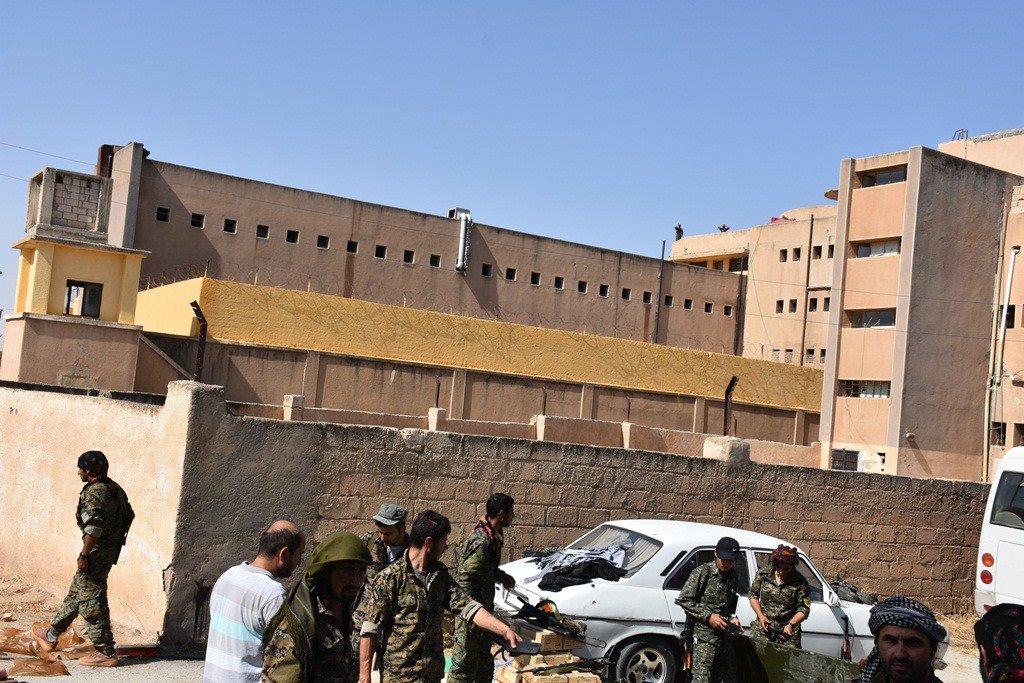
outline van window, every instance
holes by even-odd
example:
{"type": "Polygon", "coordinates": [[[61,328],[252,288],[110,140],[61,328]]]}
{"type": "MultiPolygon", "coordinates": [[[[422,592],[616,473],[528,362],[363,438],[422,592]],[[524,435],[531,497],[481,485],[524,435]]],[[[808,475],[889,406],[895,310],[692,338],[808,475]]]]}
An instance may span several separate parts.
{"type": "Polygon", "coordinates": [[[568,547],[572,549],[581,549],[587,547],[607,547],[619,545],[627,547],[624,568],[627,572],[624,578],[632,576],[654,556],[663,544],[649,537],[611,525],[605,525],[596,528],[568,547]]]}
{"type": "MultiPolygon", "coordinates": [[[[810,599],[814,602],[823,602],[823,586],[821,581],[815,573],[808,565],[805,558],[801,557],[797,569],[807,580],[810,588],[810,599]]],[[[771,553],[762,551],[760,552],[755,552],[755,559],[757,566],[759,571],[770,563],[771,553]]]]}
{"type": "Polygon", "coordinates": [[[993,505],[990,523],[1001,526],[1024,530],[1024,473],[1012,472],[1004,472],[999,482],[993,505]]]}
{"type": "MultiPolygon", "coordinates": [[[[709,548],[694,551],[678,568],[666,582],[664,590],[678,591],[682,589],[686,581],[694,570],[701,565],[714,561],[714,550],[709,548]]],[[[734,566],[738,574],[738,586],[737,591],[739,595],[747,595],[750,583],[749,572],[745,550],[743,554],[734,566]]]]}

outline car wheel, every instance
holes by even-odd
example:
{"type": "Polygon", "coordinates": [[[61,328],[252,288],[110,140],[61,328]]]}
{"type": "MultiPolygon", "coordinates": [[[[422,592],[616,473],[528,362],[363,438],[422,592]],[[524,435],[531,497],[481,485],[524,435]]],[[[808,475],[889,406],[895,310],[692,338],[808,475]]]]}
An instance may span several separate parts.
{"type": "Polygon", "coordinates": [[[657,638],[643,638],[626,644],[619,652],[614,665],[614,681],[626,683],[671,683],[675,680],[677,668],[677,658],[669,645],[657,638]]]}

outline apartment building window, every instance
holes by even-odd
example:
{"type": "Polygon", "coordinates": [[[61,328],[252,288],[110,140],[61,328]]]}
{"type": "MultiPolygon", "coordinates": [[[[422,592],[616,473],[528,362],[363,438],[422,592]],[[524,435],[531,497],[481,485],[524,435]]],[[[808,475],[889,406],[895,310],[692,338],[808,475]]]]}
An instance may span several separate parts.
{"type": "Polygon", "coordinates": [[[353,240],[348,240],[347,242],[346,249],[347,253],[353,253],[353,254],[358,252],[358,242],[353,240]]]}
{"type": "Polygon", "coordinates": [[[631,288],[622,288],[621,293],[621,299],[628,302],[631,298],[631,288]]]}
{"type": "Polygon", "coordinates": [[[205,221],[205,215],[200,213],[192,213],[191,218],[190,225],[194,228],[203,229],[205,221]]]}
{"type": "Polygon", "coordinates": [[[776,305],[776,314],[783,314],[785,311],[785,300],[777,300],[776,305]]]}
{"type": "Polygon", "coordinates": [[[842,397],[863,398],[889,398],[891,385],[890,381],[858,380],[839,380],[837,383],[837,395],[842,397]]]}
{"type": "Polygon", "coordinates": [[[403,264],[415,264],[415,250],[408,250],[403,250],[403,264]]]}
{"type": "Polygon", "coordinates": [[[517,269],[513,268],[505,268],[505,274],[504,279],[511,281],[515,281],[517,274],[517,269]]]}
{"type": "Polygon", "coordinates": [[[780,254],[779,261],[782,262],[787,262],[788,260],[788,250],[786,249],[782,249],[780,250],[780,254]]]}
{"type": "Polygon", "coordinates": [[[731,272],[745,272],[748,268],[748,257],[744,256],[742,257],[737,257],[729,259],[729,265],[728,270],[731,272]]]}
{"type": "Polygon", "coordinates": [[[792,313],[796,313],[797,311],[797,299],[790,299],[789,302],[789,312],[792,313]]]}
{"type": "Polygon", "coordinates": [[[807,348],[805,352],[805,364],[814,364],[815,360],[815,349],[811,348],[807,348]]]}
{"type": "Polygon", "coordinates": [[[896,309],[880,309],[878,310],[856,311],[849,312],[850,326],[854,328],[866,328],[889,327],[895,326],[896,309]]]}
{"type": "Polygon", "coordinates": [[[792,252],[793,254],[793,261],[800,261],[801,259],[801,248],[793,248],[792,252]]]}
{"type": "Polygon", "coordinates": [[[830,311],[830,297],[824,297],[823,302],[823,311],[826,312],[830,311]]]}
{"type": "Polygon", "coordinates": [[[822,248],[819,244],[819,246],[812,246],[812,260],[820,260],[822,257],[822,248]]]}
{"type": "Polygon", "coordinates": [[[582,294],[586,293],[588,289],[588,281],[579,280],[577,284],[577,291],[582,294]]]}
{"type": "Polygon", "coordinates": [[[856,252],[855,257],[860,258],[875,257],[900,253],[900,239],[891,239],[887,240],[863,243],[859,243],[855,245],[856,252]]]}
{"type": "Polygon", "coordinates": [[[809,299],[808,306],[808,311],[813,312],[817,311],[818,304],[818,300],[815,296],[809,299]]]}
{"type": "Polygon", "coordinates": [[[649,291],[644,291],[642,297],[642,304],[652,304],[652,293],[649,291]]]}
{"type": "Polygon", "coordinates": [[[664,300],[664,305],[667,307],[672,307],[674,304],[674,297],[671,295],[665,295],[664,300]]]}
{"type": "MultiPolygon", "coordinates": [[[[1007,329],[1014,329],[1015,325],[1015,305],[1012,304],[1007,306],[1005,320],[1007,329]]],[[[1000,303],[998,307],[998,318],[1001,324],[1003,318],[1003,307],[1000,303]]]]}
{"type": "Polygon", "coordinates": [[[1006,422],[992,422],[991,424],[989,441],[990,445],[998,446],[1002,447],[1006,445],[1006,422]]]}
{"type": "Polygon", "coordinates": [[[538,272],[531,272],[530,279],[530,284],[534,286],[541,286],[541,274],[538,272]]]}
{"type": "Polygon", "coordinates": [[[780,349],[772,349],[771,361],[775,362],[779,362],[780,358],[780,349]]]}
{"type": "Polygon", "coordinates": [[[724,315],[727,316],[732,316],[732,306],[730,305],[724,305],[724,315]]]}
{"type": "Polygon", "coordinates": [[[793,361],[793,349],[785,349],[784,358],[784,363],[791,364],[793,361]]]}
{"type": "Polygon", "coordinates": [[[486,263],[481,264],[481,275],[484,277],[491,277],[493,268],[492,264],[486,263]]]}
{"type": "Polygon", "coordinates": [[[161,222],[169,222],[170,209],[166,207],[156,207],[156,221],[161,222]]]}
{"type": "Polygon", "coordinates": [[[554,276],[554,288],[560,290],[564,289],[564,276],[554,276]]]}
{"type": "Polygon", "coordinates": [[[375,258],[382,259],[386,259],[387,255],[387,249],[386,245],[375,245],[375,258]]]}
{"type": "Polygon", "coordinates": [[[609,285],[605,284],[601,284],[599,287],[599,296],[604,297],[609,297],[609,285]]]}
{"type": "Polygon", "coordinates": [[[826,349],[822,348],[820,351],[820,361],[823,365],[824,364],[826,356],[826,349]]]}
{"type": "Polygon", "coordinates": [[[834,244],[829,244],[828,247],[827,254],[827,258],[832,259],[834,256],[834,244]]]}
{"type": "Polygon", "coordinates": [[[705,302],[704,305],[704,311],[706,314],[710,314],[714,312],[713,311],[714,306],[712,302],[705,302]]]}
{"type": "Polygon", "coordinates": [[[270,228],[266,225],[256,225],[256,237],[260,239],[269,239],[269,234],[270,228]]]}
{"type": "Polygon", "coordinates": [[[326,235],[318,235],[316,244],[317,248],[327,250],[325,249],[329,249],[330,243],[330,237],[326,235]]]}
{"type": "Polygon", "coordinates": [[[431,254],[429,257],[429,266],[433,268],[441,268],[441,255],[437,254],[431,254]]]}
{"type": "Polygon", "coordinates": [[[858,468],[858,461],[859,455],[858,451],[842,449],[833,449],[831,453],[831,469],[835,470],[856,472],[858,468]]]}
{"type": "Polygon", "coordinates": [[[907,166],[902,166],[882,171],[867,172],[858,174],[861,182],[861,187],[869,187],[889,184],[906,181],[907,166]]]}
{"type": "Polygon", "coordinates": [[[296,230],[286,230],[286,242],[292,244],[297,244],[299,241],[299,232],[296,230]]]}
{"type": "Polygon", "coordinates": [[[237,230],[237,221],[234,219],[225,218],[223,225],[223,232],[231,234],[235,234],[237,230]]]}
{"type": "Polygon", "coordinates": [[[684,309],[687,310],[692,310],[693,306],[693,301],[690,299],[684,299],[684,309]]]}

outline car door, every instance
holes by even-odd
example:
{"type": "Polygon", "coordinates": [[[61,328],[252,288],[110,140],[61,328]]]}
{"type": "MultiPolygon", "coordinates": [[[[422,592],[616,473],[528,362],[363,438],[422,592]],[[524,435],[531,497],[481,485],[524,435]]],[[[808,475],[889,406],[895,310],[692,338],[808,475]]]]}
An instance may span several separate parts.
{"type": "MultiPolygon", "coordinates": [[[[714,560],[714,547],[704,547],[694,549],[677,560],[673,565],[669,565],[662,573],[666,577],[663,586],[665,596],[673,624],[680,633],[686,620],[685,612],[675,601],[684,584],[694,570],[699,566],[714,560]]],[[[749,549],[741,549],[741,557],[737,560],[735,567],[738,574],[737,581],[738,588],[737,615],[744,628],[755,618],[747,597],[750,583],[749,558],[749,549]]]]}
{"type": "MultiPolygon", "coordinates": [[[[802,647],[807,650],[835,657],[840,657],[843,637],[842,609],[830,607],[826,601],[827,595],[831,590],[825,583],[806,557],[801,555],[797,569],[807,580],[810,587],[811,604],[809,617],[802,623],[802,647]]],[[[770,564],[771,552],[766,550],[755,550],[754,555],[757,571],[770,564]]]]}

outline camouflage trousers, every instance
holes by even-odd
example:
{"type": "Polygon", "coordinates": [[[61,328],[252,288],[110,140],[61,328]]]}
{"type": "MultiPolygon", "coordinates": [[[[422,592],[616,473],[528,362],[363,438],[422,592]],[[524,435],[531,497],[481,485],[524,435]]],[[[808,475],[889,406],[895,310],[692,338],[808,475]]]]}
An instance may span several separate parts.
{"type": "Polygon", "coordinates": [[[738,683],[739,679],[735,652],[730,638],[712,637],[703,639],[695,639],[693,649],[692,670],[692,683],[738,683]]]}
{"type": "Polygon", "coordinates": [[[494,657],[492,653],[492,642],[481,629],[461,619],[456,619],[456,624],[454,644],[452,655],[452,666],[447,680],[452,683],[490,683],[494,677],[494,657]]]}
{"type": "MultiPolygon", "coordinates": [[[[797,626],[794,636],[784,641],[780,642],[769,638],[767,633],[761,628],[758,621],[754,620],[750,625],[748,633],[751,638],[767,642],[771,642],[777,645],[798,649],[802,649],[801,630],[797,626]]],[[[777,622],[773,622],[780,630],[784,628],[789,621],[782,620],[777,622]]]]}
{"type": "Polygon", "coordinates": [[[77,616],[81,616],[87,624],[87,634],[96,649],[107,656],[115,655],[115,646],[111,626],[107,595],[107,578],[116,556],[116,551],[105,550],[92,553],[88,570],[77,570],[72,580],[68,593],[53,619],[51,625],[52,632],[58,635],[67,630],[77,616]]]}

